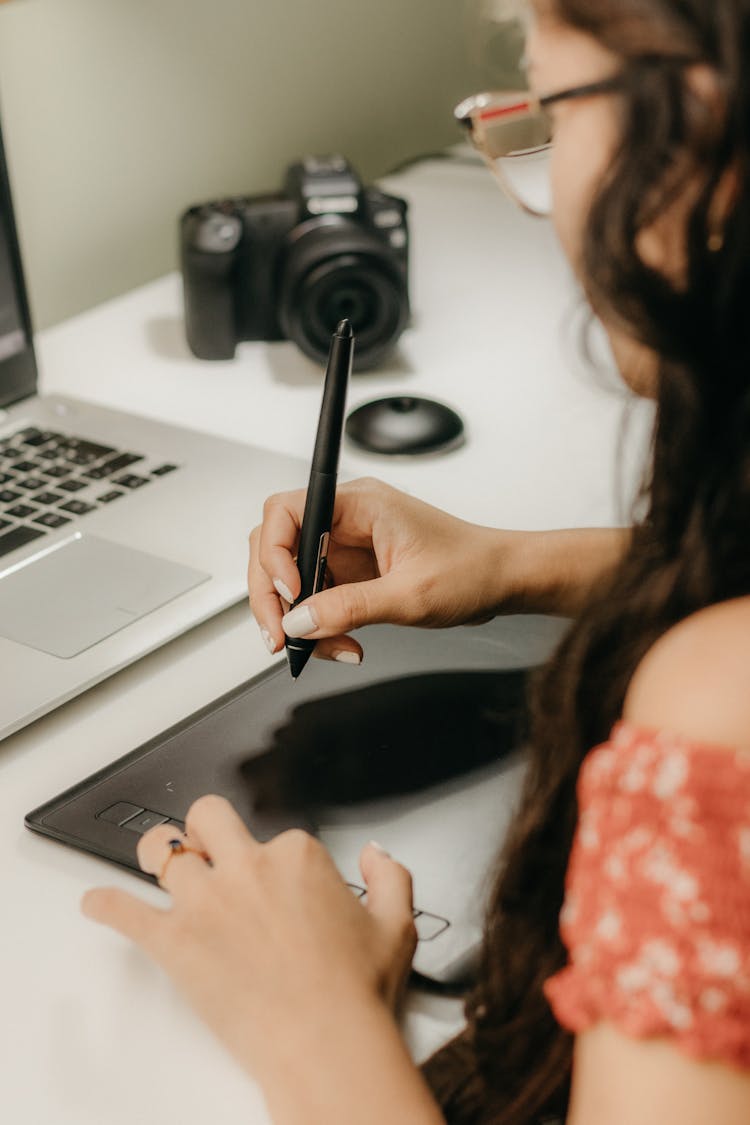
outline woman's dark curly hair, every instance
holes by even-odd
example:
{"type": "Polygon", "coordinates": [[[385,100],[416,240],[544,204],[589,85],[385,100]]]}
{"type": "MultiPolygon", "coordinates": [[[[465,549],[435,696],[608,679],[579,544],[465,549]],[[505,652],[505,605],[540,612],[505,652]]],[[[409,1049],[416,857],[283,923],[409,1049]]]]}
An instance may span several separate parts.
{"type": "Polygon", "coordinates": [[[649,469],[636,502],[632,546],[614,574],[601,583],[532,688],[532,759],[521,809],[507,840],[488,914],[480,977],[467,1003],[467,1033],[426,1064],[426,1071],[453,1125],[525,1125],[567,1112],[573,1038],[558,1026],[543,996],[542,983],[566,962],[557,927],[565,874],[576,821],[576,780],[586,753],[606,738],[620,714],[633,671],[654,641],[675,623],[703,607],[750,592],[750,70],[750,0],[550,0],[547,5],[564,24],[590,35],[619,57],[624,85],[617,96],[621,125],[619,146],[589,214],[580,268],[592,306],[659,357],[657,413],[649,469]],[[668,206],[688,180],[697,187],[685,225],[685,275],[671,282],[641,259],[638,237],[668,206]],[[698,97],[689,62],[707,65],[717,80],[718,97],[712,107],[698,97]],[[728,175],[737,186],[723,221],[723,244],[717,248],[715,190],[728,175]]]}

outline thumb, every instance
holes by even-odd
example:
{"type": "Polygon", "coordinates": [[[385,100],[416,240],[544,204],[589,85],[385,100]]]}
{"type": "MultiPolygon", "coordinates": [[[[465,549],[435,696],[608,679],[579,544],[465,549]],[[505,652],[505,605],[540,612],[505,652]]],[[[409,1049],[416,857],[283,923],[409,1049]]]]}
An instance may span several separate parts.
{"type": "Polygon", "coordinates": [[[378,921],[382,929],[397,947],[414,936],[412,878],[410,872],[373,841],[364,848],[360,857],[360,867],[367,889],[367,906],[370,912],[378,921]]]}
{"type": "Polygon", "coordinates": [[[282,619],[282,627],[287,636],[318,639],[343,634],[364,625],[382,622],[408,624],[406,608],[412,601],[412,586],[392,574],[383,577],[356,583],[345,583],[317,593],[289,611],[282,619]]]}

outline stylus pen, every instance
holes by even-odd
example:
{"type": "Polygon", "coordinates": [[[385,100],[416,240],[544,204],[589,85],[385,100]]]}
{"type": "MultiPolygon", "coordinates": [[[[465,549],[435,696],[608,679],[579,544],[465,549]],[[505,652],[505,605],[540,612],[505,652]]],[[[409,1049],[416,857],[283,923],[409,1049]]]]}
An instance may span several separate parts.
{"type": "MultiPolygon", "coordinates": [[[[350,320],[344,319],[338,325],[331,341],[319,420],[298,546],[297,565],[301,579],[301,592],[293,607],[322,589],[325,580],[328,546],[334,507],[339,456],[344,419],[346,397],[354,349],[354,337],[350,320]]],[[[292,677],[296,680],[310,657],[316,642],[303,638],[286,638],[285,645],[292,677]]]]}

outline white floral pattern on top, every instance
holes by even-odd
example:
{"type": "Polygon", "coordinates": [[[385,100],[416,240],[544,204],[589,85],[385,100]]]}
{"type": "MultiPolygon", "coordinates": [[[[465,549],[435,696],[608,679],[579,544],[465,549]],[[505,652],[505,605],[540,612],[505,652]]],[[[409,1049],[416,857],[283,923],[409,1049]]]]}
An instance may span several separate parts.
{"type": "Polygon", "coordinates": [[[561,934],[569,952],[569,965],[546,983],[545,991],[559,1022],[576,1033],[604,1019],[617,1023],[626,1033],[639,1036],[670,1035],[690,1054],[704,1058],[719,1058],[750,1069],[750,752],[696,743],[676,734],[642,728],[622,721],[616,724],[608,741],[590,752],[578,778],[579,825],[569,864],[564,905],[560,916],[561,934]]]}

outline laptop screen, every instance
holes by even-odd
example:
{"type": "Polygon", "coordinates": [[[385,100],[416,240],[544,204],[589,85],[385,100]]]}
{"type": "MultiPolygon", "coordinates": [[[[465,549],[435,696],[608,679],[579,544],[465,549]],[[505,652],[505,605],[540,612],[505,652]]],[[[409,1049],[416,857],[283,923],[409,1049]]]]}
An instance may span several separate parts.
{"type": "Polygon", "coordinates": [[[0,132],[0,408],[35,392],[37,376],[33,350],[30,318],[16,229],[3,141],[0,132]]]}

